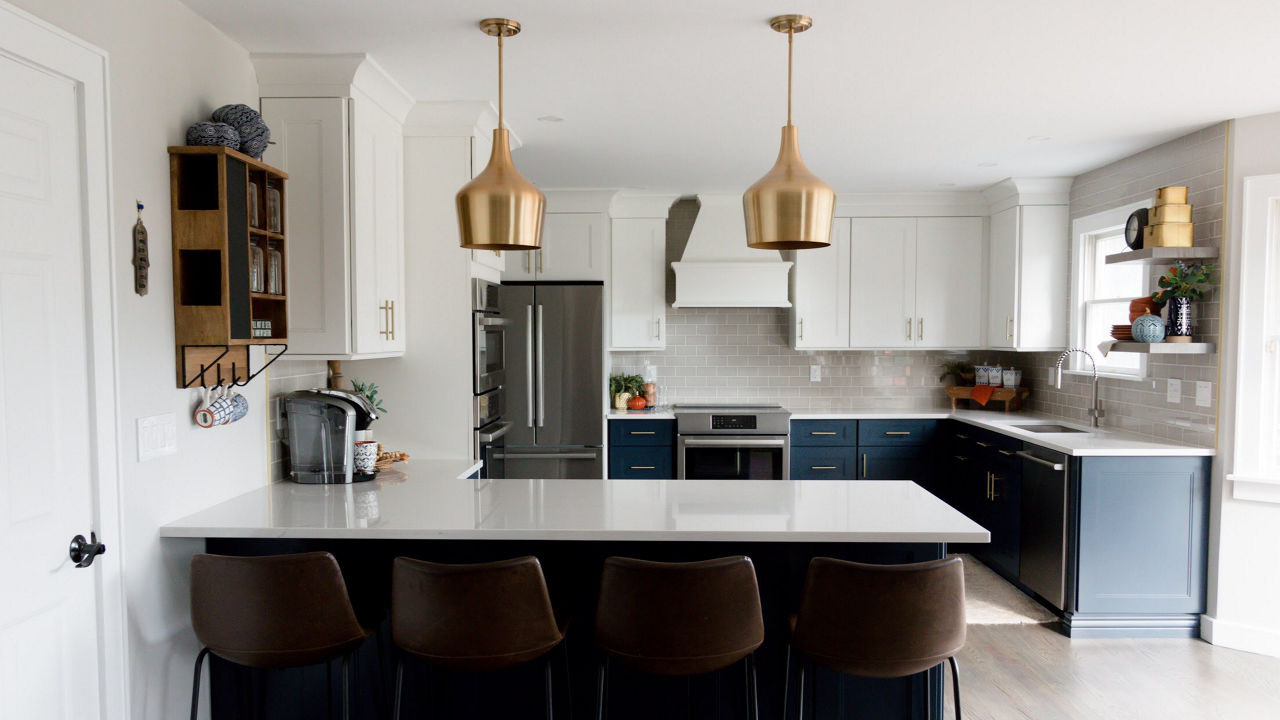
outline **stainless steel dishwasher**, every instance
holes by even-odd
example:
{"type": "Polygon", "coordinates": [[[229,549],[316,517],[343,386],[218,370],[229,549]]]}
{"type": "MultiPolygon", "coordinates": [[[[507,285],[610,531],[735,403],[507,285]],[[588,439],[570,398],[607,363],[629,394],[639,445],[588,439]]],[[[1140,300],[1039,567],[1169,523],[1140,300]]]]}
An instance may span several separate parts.
{"type": "Polygon", "coordinates": [[[1020,566],[1019,580],[1061,611],[1064,607],[1066,573],[1068,492],[1067,459],[1065,455],[1032,445],[1027,445],[1017,453],[1022,462],[1020,566]]]}

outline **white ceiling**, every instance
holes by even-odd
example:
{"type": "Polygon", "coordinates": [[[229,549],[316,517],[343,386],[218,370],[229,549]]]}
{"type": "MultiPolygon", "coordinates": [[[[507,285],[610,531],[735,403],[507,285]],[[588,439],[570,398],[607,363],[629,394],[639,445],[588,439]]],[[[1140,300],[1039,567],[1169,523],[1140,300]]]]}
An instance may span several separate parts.
{"type": "Polygon", "coordinates": [[[1071,176],[1220,120],[1280,110],[1280,3],[1275,0],[893,0],[805,0],[800,3],[754,0],[365,0],[183,0],[252,52],[368,52],[419,100],[496,100],[496,42],[475,27],[482,17],[503,16],[520,20],[525,32],[507,42],[507,118],[525,144],[514,156],[523,173],[544,188],[626,187],[680,192],[741,191],[772,165],[785,115],[785,38],[767,28],[767,18],[786,11],[811,14],[816,26],[796,39],[795,119],[807,165],[841,192],[977,189],[1009,176],[1071,176]],[[565,118],[561,123],[539,122],[547,114],[565,118]]]}

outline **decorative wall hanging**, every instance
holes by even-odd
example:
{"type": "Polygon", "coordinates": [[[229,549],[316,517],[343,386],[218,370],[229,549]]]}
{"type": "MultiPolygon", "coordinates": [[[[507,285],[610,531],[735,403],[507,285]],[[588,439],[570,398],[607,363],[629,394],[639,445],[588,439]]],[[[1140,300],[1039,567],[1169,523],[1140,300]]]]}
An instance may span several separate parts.
{"type": "Polygon", "coordinates": [[[143,223],[141,213],[144,207],[140,201],[136,201],[137,219],[133,229],[133,255],[132,264],[134,268],[135,292],[140,296],[146,296],[148,292],[149,263],[148,233],[143,223]]]}

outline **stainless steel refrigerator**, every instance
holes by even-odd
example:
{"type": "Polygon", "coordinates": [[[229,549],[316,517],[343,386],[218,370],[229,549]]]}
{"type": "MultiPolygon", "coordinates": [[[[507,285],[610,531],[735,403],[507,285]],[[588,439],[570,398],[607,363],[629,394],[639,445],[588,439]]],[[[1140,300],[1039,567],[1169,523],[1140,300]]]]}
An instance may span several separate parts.
{"type": "Polygon", "coordinates": [[[515,283],[502,285],[499,294],[500,317],[507,319],[504,392],[510,427],[503,447],[493,449],[492,467],[508,478],[603,478],[603,288],[601,283],[515,283]]]}

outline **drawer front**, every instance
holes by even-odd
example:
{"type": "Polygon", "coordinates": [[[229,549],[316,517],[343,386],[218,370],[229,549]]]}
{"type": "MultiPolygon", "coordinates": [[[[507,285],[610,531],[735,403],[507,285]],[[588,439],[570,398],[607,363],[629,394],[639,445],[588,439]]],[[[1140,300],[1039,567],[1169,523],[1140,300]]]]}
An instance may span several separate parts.
{"type": "Polygon", "coordinates": [[[857,459],[857,478],[869,480],[908,480],[920,482],[929,489],[933,481],[930,455],[926,448],[912,447],[897,447],[870,446],[859,448],[857,459]]]}
{"type": "Polygon", "coordinates": [[[674,477],[673,469],[674,453],[672,447],[647,446],[649,447],[632,447],[610,448],[609,475],[611,479],[670,479],[674,477]]]}
{"type": "Polygon", "coordinates": [[[791,449],[791,479],[796,480],[828,479],[833,480],[849,480],[856,479],[856,449],[852,447],[802,447],[791,449]]]}
{"type": "Polygon", "coordinates": [[[932,438],[937,426],[937,421],[928,419],[918,420],[905,420],[861,420],[858,428],[859,437],[858,444],[865,446],[917,445],[926,443],[932,438]]]}
{"type": "Polygon", "coordinates": [[[609,420],[609,437],[611,446],[674,446],[676,421],[665,419],[655,420],[609,420]]]}
{"type": "Polygon", "coordinates": [[[791,434],[790,438],[792,447],[815,446],[853,446],[857,444],[857,436],[858,420],[799,420],[791,422],[791,434]]]}

